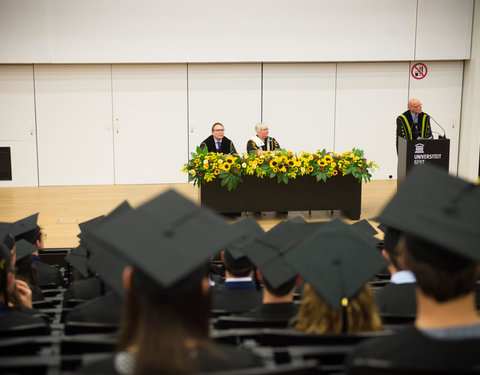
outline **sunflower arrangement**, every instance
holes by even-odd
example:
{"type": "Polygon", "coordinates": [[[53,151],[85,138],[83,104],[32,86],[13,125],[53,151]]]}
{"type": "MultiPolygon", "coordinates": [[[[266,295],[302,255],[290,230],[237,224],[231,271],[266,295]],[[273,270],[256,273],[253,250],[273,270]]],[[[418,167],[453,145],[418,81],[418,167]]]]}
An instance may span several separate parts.
{"type": "Polygon", "coordinates": [[[299,176],[311,175],[318,181],[326,182],[328,178],[341,174],[343,176],[351,174],[359,181],[370,181],[374,169],[379,167],[373,162],[368,162],[364,156],[364,151],[355,148],[342,154],[338,154],[324,150],[313,153],[303,152],[299,155],[283,149],[262,155],[246,154],[237,154],[229,155],[209,153],[206,147],[202,149],[198,146],[196,152],[191,154],[191,158],[184,166],[182,171],[188,173],[189,181],[193,181],[194,185],[198,185],[209,182],[217,178],[221,180],[221,186],[225,186],[230,190],[235,189],[242,180],[243,175],[254,175],[258,178],[276,178],[278,182],[288,184],[289,180],[295,179],[299,176]]]}

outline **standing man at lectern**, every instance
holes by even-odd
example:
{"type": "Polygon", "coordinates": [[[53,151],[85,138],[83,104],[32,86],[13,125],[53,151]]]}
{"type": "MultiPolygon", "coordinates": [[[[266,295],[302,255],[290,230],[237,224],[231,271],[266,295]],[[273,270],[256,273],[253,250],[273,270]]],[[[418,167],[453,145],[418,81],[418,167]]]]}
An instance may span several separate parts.
{"type": "Polygon", "coordinates": [[[422,103],[417,99],[414,98],[409,100],[408,105],[408,110],[397,117],[396,143],[397,151],[398,153],[398,136],[408,140],[420,138],[432,138],[432,134],[430,124],[430,116],[422,111],[422,103]]]}

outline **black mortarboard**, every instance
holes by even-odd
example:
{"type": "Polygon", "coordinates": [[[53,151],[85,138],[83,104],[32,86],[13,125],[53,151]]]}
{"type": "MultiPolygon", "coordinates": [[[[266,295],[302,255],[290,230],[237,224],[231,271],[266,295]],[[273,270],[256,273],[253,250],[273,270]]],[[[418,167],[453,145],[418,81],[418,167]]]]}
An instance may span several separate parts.
{"type": "MultiPolygon", "coordinates": [[[[447,171],[430,165],[422,165],[413,167],[397,193],[387,205],[376,220],[386,225],[401,231],[409,235],[438,246],[459,256],[468,258],[480,262],[480,186],[476,185],[449,175],[447,171]]],[[[408,250],[415,252],[416,248],[408,250]]]]}
{"type": "Polygon", "coordinates": [[[13,248],[15,244],[15,240],[14,237],[12,233],[12,223],[2,223],[4,222],[0,223],[0,244],[4,244],[8,250],[14,249],[13,248]]]}
{"type": "Polygon", "coordinates": [[[39,213],[37,213],[32,215],[14,222],[11,229],[12,233],[11,234],[15,237],[19,236],[23,234],[34,230],[38,228],[37,222],[39,213]]]}
{"type": "Polygon", "coordinates": [[[374,236],[378,234],[377,230],[366,220],[364,219],[359,221],[358,221],[351,224],[352,228],[357,231],[357,233],[364,237],[366,240],[374,246],[378,246],[381,241],[374,236]]]}
{"type": "Polygon", "coordinates": [[[82,243],[79,246],[71,250],[70,253],[65,256],[65,260],[71,264],[83,277],[88,277],[89,273],[88,262],[88,251],[82,243]]]}
{"type": "Polygon", "coordinates": [[[38,250],[36,246],[27,241],[23,239],[21,239],[15,243],[16,253],[16,260],[17,262],[21,260],[27,256],[38,250]]]}
{"type": "Polygon", "coordinates": [[[230,225],[233,225],[242,232],[242,235],[231,244],[227,245],[225,252],[225,257],[228,264],[237,269],[252,267],[250,260],[246,256],[243,250],[246,247],[259,236],[265,232],[253,217],[249,217],[244,220],[239,221],[230,225]]]}
{"type": "Polygon", "coordinates": [[[113,252],[157,284],[156,292],[160,294],[159,287],[167,289],[186,279],[202,266],[207,264],[208,258],[217,251],[223,248],[241,235],[240,231],[213,212],[199,206],[174,191],[170,190],[146,203],[133,211],[122,214],[104,222],[90,234],[92,238],[105,246],[107,250],[113,252]]]}
{"type": "Polygon", "coordinates": [[[79,227],[81,232],[87,232],[87,231],[92,229],[99,225],[104,219],[105,221],[105,215],[101,215],[99,216],[94,218],[78,224],[79,227]]]}
{"type": "Polygon", "coordinates": [[[312,287],[334,309],[339,308],[358,293],[361,288],[378,272],[386,266],[387,262],[373,246],[348,225],[337,219],[324,225],[296,247],[284,256],[287,261],[312,287]]]}
{"type": "MultiPolygon", "coordinates": [[[[126,261],[115,252],[103,243],[96,240],[90,234],[90,233],[109,221],[125,213],[133,211],[133,209],[127,201],[124,201],[107,215],[98,217],[83,223],[81,227],[82,231],[80,236],[81,240],[80,246],[75,250],[74,254],[85,254],[85,258],[86,264],[79,267],[85,266],[87,275],[89,268],[96,272],[105,283],[119,296],[123,296],[122,276],[124,268],[128,265],[126,261]]],[[[75,260],[81,260],[77,258],[75,260]]]]}
{"type": "Polygon", "coordinates": [[[260,236],[247,247],[244,249],[244,253],[261,272],[265,280],[275,289],[297,276],[297,272],[295,271],[284,261],[283,256],[295,246],[302,241],[317,229],[319,228],[318,223],[311,223],[299,222],[294,219],[294,221],[281,222],[267,232],[260,236]]]}

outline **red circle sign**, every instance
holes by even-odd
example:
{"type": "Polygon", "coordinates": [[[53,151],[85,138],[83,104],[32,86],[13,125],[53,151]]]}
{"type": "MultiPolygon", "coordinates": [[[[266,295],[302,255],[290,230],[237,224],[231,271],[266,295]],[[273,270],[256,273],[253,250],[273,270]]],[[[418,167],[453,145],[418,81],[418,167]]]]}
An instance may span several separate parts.
{"type": "Polygon", "coordinates": [[[427,74],[428,70],[426,65],[422,63],[416,63],[411,69],[411,74],[413,78],[419,80],[425,78],[427,74]]]}

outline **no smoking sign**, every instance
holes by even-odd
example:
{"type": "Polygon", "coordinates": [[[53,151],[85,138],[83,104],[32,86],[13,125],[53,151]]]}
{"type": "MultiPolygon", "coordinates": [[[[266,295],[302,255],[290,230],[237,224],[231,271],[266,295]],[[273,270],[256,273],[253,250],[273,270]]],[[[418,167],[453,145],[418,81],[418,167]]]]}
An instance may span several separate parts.
{"type": "Polygon", "coordinates": [[[411,69],[411,76],[415,79],[420,80],[426,77],[428,70],[426,65],[422,63],[416,63],[411,69]]]}

